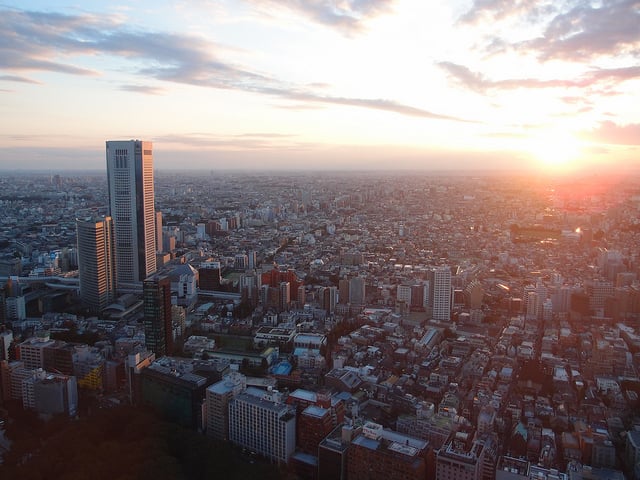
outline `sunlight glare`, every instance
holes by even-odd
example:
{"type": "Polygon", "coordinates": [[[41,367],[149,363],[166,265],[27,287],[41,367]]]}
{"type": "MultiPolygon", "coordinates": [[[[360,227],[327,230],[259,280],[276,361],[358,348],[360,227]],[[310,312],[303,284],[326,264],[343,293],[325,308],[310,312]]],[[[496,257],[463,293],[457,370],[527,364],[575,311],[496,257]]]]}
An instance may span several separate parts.
{"type": "Polygon", "coordinates": [[[527,147],[527,151],[538,163],[541,169],[555,173],[560,173],[569,170],[576,165],[579,159],[581,151],[580,145],[577,139],[570,134],[559,132],[545,132],[547,133],[532,138],[527,147]]]}

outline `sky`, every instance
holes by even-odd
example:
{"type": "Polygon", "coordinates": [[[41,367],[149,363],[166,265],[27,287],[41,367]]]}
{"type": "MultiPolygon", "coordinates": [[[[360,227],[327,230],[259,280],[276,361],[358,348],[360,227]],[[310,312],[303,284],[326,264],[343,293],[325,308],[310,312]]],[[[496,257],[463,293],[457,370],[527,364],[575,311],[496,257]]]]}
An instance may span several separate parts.
{"type": "Polygon", "coordinates": [[[154,161],[157,169],[258,170],[522,170],[564,173],[587,169],[634,170],[640,166],[640,0],[184,0],[94,1],[24,0],[0,3],[0,169],[105,169],[105,140],[137,139],[154,141],[154,161]]]}

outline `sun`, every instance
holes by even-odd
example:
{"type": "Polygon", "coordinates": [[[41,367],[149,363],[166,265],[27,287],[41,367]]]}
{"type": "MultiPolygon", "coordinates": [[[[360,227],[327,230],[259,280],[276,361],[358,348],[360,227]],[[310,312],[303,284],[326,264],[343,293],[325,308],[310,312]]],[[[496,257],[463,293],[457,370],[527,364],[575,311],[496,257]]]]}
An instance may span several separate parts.
{"type": "Polygon", "coordinates": [[[550,131],[544,132],[531,138],[527,143],[526,150],[537,163],[540,169],[553,173],[562,173],[574,169],[577,165],[581,152],[581,147],[580,143],[572,134],[563,132],[550,131]]]}

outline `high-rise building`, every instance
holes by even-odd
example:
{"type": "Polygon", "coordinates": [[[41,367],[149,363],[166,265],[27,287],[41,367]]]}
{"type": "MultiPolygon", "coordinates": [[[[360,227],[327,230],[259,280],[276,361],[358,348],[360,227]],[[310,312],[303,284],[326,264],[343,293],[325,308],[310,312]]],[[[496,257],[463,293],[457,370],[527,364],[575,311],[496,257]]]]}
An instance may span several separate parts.
{"type": "Polygon", "coordinates": [[[326,312],[330,314],[334,313],[336,308],[338,293],[338,288],[334,286],[326,287],[322,290],[322,295],[323,307],[326,312]]]}
{"type": "Polygon", "coordinates": [[[365,280],[363,277],[357,276],[352,278],[349,282],[349,303],[357,305],[365,305],[365,280]]]}
{"type": "Polygon", "coordinates": [[[80,296],[82,303],[94,313],[99,313],[115,300],[116,292],[115,263],[115,254],[113,234],[113,223],[111,217],[103,217],[100,218],[77,219],[78,262],[80,282],[80,296]]]}
{"type": "Polygon", "coordinates": [[[162,218],[162,211],[155,211],[155,224],[156,246],[156,251],[163,251],[163,241],[162,218]]]}
{"type": "Polygon", "coordinates": [[[154,187],[152,143],[135,140],[128,141],[106,141],[106,154],[110,215],[114,222],[117,282],[140,282],[156,270],[156,238],[154,200],[154,187]]]}
{"type": "Polygon", "coordinates": [[[251,387],[239,394],[229,402],[229,439],[233,443],[256,452],[272,461],[287,463],[295,448],[295,435],[296,423],[295,414],[291,407],[282,402],[281,393],[274,391],[265,393],[251,387]]]}
{"type": "Polygon", "coordinates": [[[289,310],[290,305],[291,301],[291,284],[288,282],[281,282],[279,286],[280,299],[280,303],[279,307],[281,311],[289,310]]]}
{"type": "Polygon", "coordinates": [[[160,357],[171,353],[172,347],[171,287],[171,282],[168,276],[155,275],[143,281],[143,302],[145,337],[145,342],[148,349],[155,353],[156,357],[160,357]]]}
{"type": "Polygon", "coordinates": [[[207,435],[218,440],[228,440],[229,422],[229,412],[228,405],[231,399],[232,399],[246,389],[246,377],[238,372],[237,365],[233,365],[231,372],[220,381],[208,387],[206,391],[207,419],[207,435]]]}
{"type": "Polygon", "coordinates": [[[431,300],[432,312],[432,317],[436,320],[449,321],[451,316],[451,272],[450,267],[446,266],[436,268],[429,272],[431,277],[429,279],[432,290],[431,300]]]}

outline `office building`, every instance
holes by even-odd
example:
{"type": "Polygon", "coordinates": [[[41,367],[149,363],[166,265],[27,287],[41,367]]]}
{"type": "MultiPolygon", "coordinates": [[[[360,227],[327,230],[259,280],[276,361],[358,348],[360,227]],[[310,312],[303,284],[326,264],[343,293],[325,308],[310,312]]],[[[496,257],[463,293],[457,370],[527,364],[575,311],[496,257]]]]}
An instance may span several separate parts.
{"type": "Polygon", "coordinates": [[[163,249],[163,244],[162,215],[162,211],[155,211],[155,224],[156,246],[156,251],[161,252],[163,249]]]}
{"type": "Polygon", "coordinates": [[[204,376],[194,373],[192,364],[187,361],[175,360],[169,357],[163,357],[140,371],[140,391],[142,404],[152,407],[166,419],[177,423],[185,427],[201,430],[204,428],[203,419],[203,403],[208,380],[204,376]]]}
{"type": "Polygon", "coordinates": [[[365,278],[357,276],[350,279],[349,284],[349,303],[363,306],[365,303],[365,278]]]}
{"type": "Polygon", "coordinates": [[[229,411],[228,407],[230,400],[246,389],[246,377],[238,372],[238,365],[233,365],[230,373],[224,377],[224,379],[208,387],[206,391],[207,419],[207,435],[212,438],[219,440],[229,440],[229,411]]]}
{"type": "Polygon", "coordinates": [[[201,290],[210,291],[215,291],[220,289],[222,280],[222,268],[220,262],[215,261],[202,263],[198,269],[199,279],[199,286],[201,290]]]}
{"type": "Polygon", "coordinates": [[[2,361],[0,364],[2,368],[1,372],[2,380],[3,399],[6,400],[10,399],[22,401],[23,396],[22,387],[23,380],[30,378],[34,373],[36,369],[26,368],[23,361],[2,361]]]}
{"type": "Polygon", "coordinates": [[[147,350],[146,350],[128,354],[125,360],[125,373],[129,395],[129,401],[133,404],[138,404],[141,400],[141,372],[152,364],[155,360],[155,354],[147,350]]]}
{"type": "Polygon", "coordinates": [[[351,480],[365,480],[399,478],[410,480],[427,479],[427,459],[429,451],[428,442],[401,434],[390,430],[384,430],[381,425],[369,422],[362,427],[362,433],[353,439],[347,457],[347,477],[351,480]]]}
{"type": "Polygon", "coordinates": [[[291,284],[288,282],[281,282],[279,286],[279,297],[280,301],[279,308],[281,311],[285,311],[289,310],[290,305],[291,301],[291,284]]]}
{"type": "Polygon", "coordinates": [[[77,383],[75,377],[52,373],[42,370],[38,370],[31,377],[24,379],[22,383],[23,397],[23,407],[31,409],[43,415],[64,414],[71,416],[76,416],[78,402],[77,383]]]}
{"type": "Polygon", "coordinates": [[[56,341],[50,339],[49,331],[39,331],[36,336],[28,339],[18,345],[19,359],[24,362],[25,368],[31,369],[44,368],[45,348],[53,347],[56,345],[56,341]]]}
{"type": "Polygon", "coordinates": [[[111,217],[103,217],[100,218],[77,219],[78,266],[80,281],[80,298],[83,304],[90,309],[92,313],[99,313],[116,299],[115,254],[113,231],[113,223],[111,217]]]}
{"type": "Polygon", "coordinates": [[[156,270],[156,238],[154,200],[154,185],[152,143],[135,140],[128,141],[106,141],[106,153],[110,215],[114,223],[116,259],[117,284],[142,281],[156,270]]]}
{"type": "Polygon", "coordinates": [[[281,394],[276,391],[265,392],[252,387],[237,396],[229,402],[229,439],[232,443],[256,452],[272,461],[287,463],[295,448],[295,435],[296,423],[294,409],[282,402],[281,394]]]}
{"type": "Polygon", "coordinates": [[[485,449],[484,443],[475,438],[471,431],[465,431],[461,430],[452,434],[450,438],[438,452],[436,464],[436,478],[444,480],[481,480],[483,476],[485,449]]]}
{"type": "Polygon", "coordinates": [[[173,344],[172,335],[171,300],[171,282],[168,276],[155,275],[143,281],[143,303],[144,319],[145,339],[146,347],[153,352],[158,358],[171,353],[173,344]]]}

